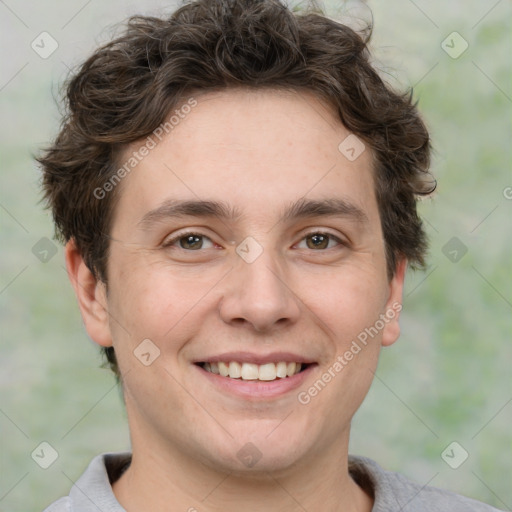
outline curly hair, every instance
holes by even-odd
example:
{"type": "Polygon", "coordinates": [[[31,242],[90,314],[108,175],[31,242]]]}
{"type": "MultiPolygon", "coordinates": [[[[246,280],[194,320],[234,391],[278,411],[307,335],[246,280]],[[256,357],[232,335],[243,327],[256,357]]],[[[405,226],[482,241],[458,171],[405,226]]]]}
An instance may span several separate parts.
{"type": "MultiPolygon", "coordinates": [[[[326,17],[316,5],[300,11],[291,10],[279,0],[198,0],[184,4],[167,19],[139,16],[130,17],[123,35],[96,50],[66,82],[65,112],[60,131],[52,145],[37,158],[42,167],[44,197],[53,214],[57,238],[64,242],[73,239],[86,264],[96,277],[107,283],[106,266],[112,217],[120,186],[100,198],[95,192],[117,173],[119,155],[127,145],[150,135],[190,95],[231,88],[275,88],[310,91],[331,106],[343,125],[371,148],[374,161],[375,190],[383,232],[389,277],[393,276],[398,261],[404,257],[413,268],[425,266],[426,236],[416,209],[416,198],[433,192],[435,183],[428,171],[431,151],[429,134],[412,100],[412,92],[398,93],[385,84],[371,64],[368,46],[372,27],[364,37],[347,26],[326,17]]],[[[113,371],[119,376],[114,350],[107,347],[106,356],[113,371]]]]}

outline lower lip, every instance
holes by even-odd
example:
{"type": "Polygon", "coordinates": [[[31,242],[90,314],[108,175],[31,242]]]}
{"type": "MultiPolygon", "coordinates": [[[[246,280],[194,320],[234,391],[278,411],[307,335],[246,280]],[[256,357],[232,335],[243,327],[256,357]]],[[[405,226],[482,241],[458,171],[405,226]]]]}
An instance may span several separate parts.
{"type": "Polygon", "coordinates": [[[309,376],[317,365],[311,363],[306,369],[292,376],[271,381],[250,380],[234,379],[209,372],[198,365],[194,365],[197,369],[204,376],[215,386],[225,392],[233,394],[248,399],[264,399],[280,397],[300,387],[309,376]]]}

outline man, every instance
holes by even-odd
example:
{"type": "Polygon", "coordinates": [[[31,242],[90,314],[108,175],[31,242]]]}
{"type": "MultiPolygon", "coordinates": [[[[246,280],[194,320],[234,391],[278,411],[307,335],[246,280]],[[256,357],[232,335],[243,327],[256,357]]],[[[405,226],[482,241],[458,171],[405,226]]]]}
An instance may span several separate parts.
{"type": "Polygon", "coordinates": [[[347,455],[351,420],[369,389],[381,348],[398,340],[403,282],[407,265],[423,266],[426,243],[414,198],[431,192],[429,136],[411,100],[388,89],[371,67],[365,41],[352,30],[311,11],[295,14],[276,0],[201,0],[183,6],[169,19],[132,17],[124,35],[94,53],[68,85],[68,116],[56,141],[39,160],[44,170],[44,190],[62,240],[66,242],[66,263],[88,334],[103,350],[122,387],[130,427],[132,453],[97,456],[68,496],[49,506],[49,511],[260,511],[324,510],[349,512],[405,510],[487,511],[493,508],[435,488],[423,487],[385,470],[369,459],[347,455]]]}

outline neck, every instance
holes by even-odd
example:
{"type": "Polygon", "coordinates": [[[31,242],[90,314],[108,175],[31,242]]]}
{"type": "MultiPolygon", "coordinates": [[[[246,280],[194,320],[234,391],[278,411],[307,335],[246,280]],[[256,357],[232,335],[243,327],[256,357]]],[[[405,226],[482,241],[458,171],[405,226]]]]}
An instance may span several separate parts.
{"type": "Polygon", "coordinates": [[[370,512],[374,502],[352,479],[348,470],[348,433],[340,446],[333,447],[326,453],[319,453],[285,470],[244,473],[240,472],[220,472],[176,449],[162,450],[162,443],[150,443],[146,437],[143,443],[133,442],[133,456],[131,465],[118,481],[113,484],[113,491],[121,505],[129,512],[145,509],[157,512],[168,511],[171,503],[172,509],[194,512],[228,512],[242,510],[249,512],[258,512],[265,509],[280,512],[290,512],[295,510],[345,512],[370,512]]]}

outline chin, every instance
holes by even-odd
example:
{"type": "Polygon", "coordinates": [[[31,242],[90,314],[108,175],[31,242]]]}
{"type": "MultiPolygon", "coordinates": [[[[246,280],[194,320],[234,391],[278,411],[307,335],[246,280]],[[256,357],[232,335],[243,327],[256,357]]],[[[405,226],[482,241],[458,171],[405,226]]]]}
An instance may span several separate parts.
{"type": "Polygon", "coordinates": [[[306,432],[302,432],[297,428],[284,428],[284,424],[275,428],[280,424],[273,421],[272,428],[268,428],[268,421],[265,426],[257,424],[242,429],[227,443],[221,443],[214,452],[209,449],[207,465],[216,470],[221,470],[242,477],[246,476],[268,478],[268,473],[285,473],[302,462],[308,450],[304,443],[306,432]]]}
{"type": "Polygon", "coordinates": [[[284,475],[296,467],[301,465],[301,458],[296,448],[282,449],[278,452],[271,453],[265,450],[261,450],[251,443],[246,443],[239,451],[234,459],[230,453],[226,458],[220,459],[212,460],[210,465],[213,470],[230,473],[234,477],[255,479],[258,480],[268,480],[269,474],[273,474],[275,477],[284,475]]]}

